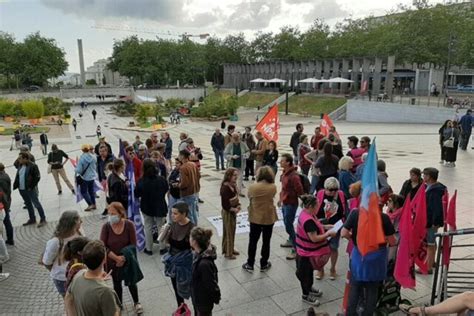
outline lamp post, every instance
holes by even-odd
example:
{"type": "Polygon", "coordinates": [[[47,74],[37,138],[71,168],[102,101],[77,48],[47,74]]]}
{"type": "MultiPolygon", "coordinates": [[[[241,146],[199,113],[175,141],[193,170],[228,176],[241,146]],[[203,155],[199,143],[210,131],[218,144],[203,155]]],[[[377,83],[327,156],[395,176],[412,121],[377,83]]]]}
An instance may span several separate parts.
{"type": "Polygon", "coordinates": [[[443,106],[446,106],[446,102],[448,90],[447,88],[448,86],[448,80],[450,64],[451,59],[452,49],[454,45],[455,38],[453,34],[451,33],[450,32],[448,46],[448,50],[447,63],[444,71],[443,82],[443,91],[444,95],[443,100],[443,106]]]}

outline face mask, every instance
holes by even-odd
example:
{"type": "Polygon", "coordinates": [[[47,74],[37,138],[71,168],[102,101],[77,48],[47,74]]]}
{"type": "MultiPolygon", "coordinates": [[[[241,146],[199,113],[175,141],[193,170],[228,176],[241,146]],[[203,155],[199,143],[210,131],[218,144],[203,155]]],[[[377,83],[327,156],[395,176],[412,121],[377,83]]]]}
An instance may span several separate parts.
{"type": "Polygon", "coordinates": [[[120,220],[119,216],[117,215],[108,215],[108,220],[110,224],[117,224],[120,220]]]}

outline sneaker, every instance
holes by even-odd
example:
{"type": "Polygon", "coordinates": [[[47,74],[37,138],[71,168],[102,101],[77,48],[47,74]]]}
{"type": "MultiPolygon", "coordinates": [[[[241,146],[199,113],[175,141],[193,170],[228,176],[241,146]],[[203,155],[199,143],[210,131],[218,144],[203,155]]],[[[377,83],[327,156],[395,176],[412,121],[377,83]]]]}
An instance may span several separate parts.
{"type": "Polygon", "coordinates": [[[143,308],[141,304],[140,303],[136,303],[134,306],[136,314],[139,315],[143,314],[143,308]]]}
{"type": "Polygon", "coordinates": [[[250,264],[246,263],[242,265],[242,268],[248,272],[251,273],[253,273],[254,269],[254,267],[249,265],[250,264]]]}
{"type": "Polygon", "coordinates": [[[0,282],[6,280],[10,275],[10,273],[0,273],[0,282]]]}
{"type": "Polygon", "coordinates": [[[6,240],[5,243],[7,245],[14,246],[14,241],[12,240],[6,240]]]}
{"type": "Polygon", "coordinates": [[[153,252],[150,250],[144,249],[144,251],[143,252],[148,255],[151,256],[153,255],[153,252]]]}
{"type": "Polygon", "coordinates": [[[331,270],[330,273],[329,279],[331,280],[335,280],[337,276],[336,272],[335,270],[331,270]]]}
{"type": "Polygon", "coordinates": [[[62,191],[60,189],[58,192],[58,195],[61,195],[62,193],[62,191]]]}
{"type": "Polygon", "coordinates": [[[444,164],[444,160],[440,160],[439,163],[440,164],[444,164]]]}
{"type": "Polygon", "coordinates": [[[27,226],[36,224],[36,221],[34,220],[28,220],[27,222],[23,224],[23,226],[27,226]]]}
{"type": "Polygon", "coordinates": [[[168,251],[168,249],[166,248],[162,249],[159,251],[160,256],[161,255],[163,255],[167,253],[168,251]]]}
{"type": "Polygon", "coordinates": [[[302,296],[302,300],[307,303],[315,306],[319,306],[320,304],[319,300],[314,296],[310,294],[308,295],[304,295],[302,296]]]}
{"type": "Polygon", "coordinates": [[[285,243],[280,244],[280,247],[287,248],[291,248],[293,247],[293,243],[292,245],[291,241],[287,240],[286,242],[285,240],[285,243]]]}
{"type": "Polygon", "coordinates": [[[46,225],[47,223],[45,219],[42,220],[41,219],[37,226],[39,228],[46,225]]]}
{"type": "Polygon", "coordinates": [[[309,294],[316,297],[320,297],[324,294],[323,293],[321,290],[314,288],[316,287],[311,287],[311,289],[309,293],[311,293],[309,294]]]}
{"type": "Polygon", "coordinates": [[[324,270],[317,270],[316,275],[315,279],[316,278],[318,280],[322,280],[324,277],[324,270]]]}
{"type": "Polygon", "coordinates": [[[75,189],[71,189],[72,194],[76,194],[75,189]]]}
{"type": "Polygon", "coordinates": [[[101,215],[102,220],[103,219],[106,218],[108,214],[108,210],[106,209],[105,208],[101,215]]]}
{"type": "Polygon", "coordinates": [[[198,202],[200,203],[204,203],[204,201],[202,199],[198,198],[198,202]]]}
{"type": "Polygon", "coordinates": [[[260,271],[263,272],[265,272],[269,270],[272,266],[271,262],[267,262],[267,264],[263,266],[260,267],[260,271]]]}
{"type": "Polygon", "coordinates": [[[287,255],[286,258],[288,260],[294,260],[296,257],[296,253],[294,249],[291,249],[287,255]]]}
{"type": "Polygon", "coordinates": [[[255,177],[253,176],[252,175],[252,180],[255,181],[255,177]]]}
{"type": "Polygon", "coordinates": [[[248,181],[249,179],[250,178],[247,177],[243,178],[243,181],[248,181]]]}

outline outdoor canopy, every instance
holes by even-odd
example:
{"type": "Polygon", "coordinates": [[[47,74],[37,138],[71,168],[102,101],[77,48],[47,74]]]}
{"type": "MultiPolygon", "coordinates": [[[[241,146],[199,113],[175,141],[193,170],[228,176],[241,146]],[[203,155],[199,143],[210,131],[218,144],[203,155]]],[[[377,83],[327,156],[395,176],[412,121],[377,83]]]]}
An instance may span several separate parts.
{"type": "Polygon", "coordinates": [[[264,83],[268,81],[266,80],[261,78],[257,78],[250,81],[252,83],[264,83]]]}
{"type": "Polygon", "coordinates": [[[271,83],[284,83],[287,81],[282,79],[277,78],[273,78],[273,79],[266,80],[266,82],[271,83]]]}
{"type": "Polygon", "coordinates": [[[334,77],[336,78],[332,78],[327,81],[327,82],[334,83],[351,83],[355,81],[347,79],[340,77],[334,77]]]}
{"type": "Polygon", "coordinates": [[[300,80],[297,82],[302,83],[315,83],[328,82],[328,80],[324,79],[308,78],[306,79],[300,80]]]}

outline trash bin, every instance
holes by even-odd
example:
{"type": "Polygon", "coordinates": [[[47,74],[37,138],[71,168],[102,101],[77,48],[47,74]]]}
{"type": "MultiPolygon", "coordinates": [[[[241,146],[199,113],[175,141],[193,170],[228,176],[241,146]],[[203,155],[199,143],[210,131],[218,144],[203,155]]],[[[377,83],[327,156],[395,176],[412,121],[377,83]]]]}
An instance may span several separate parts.
{"type": "Polygon", "coordinates": [[[417,98],[412,97],[411,100],[411,105],[415,105],[416,99],[417,98]]]}

